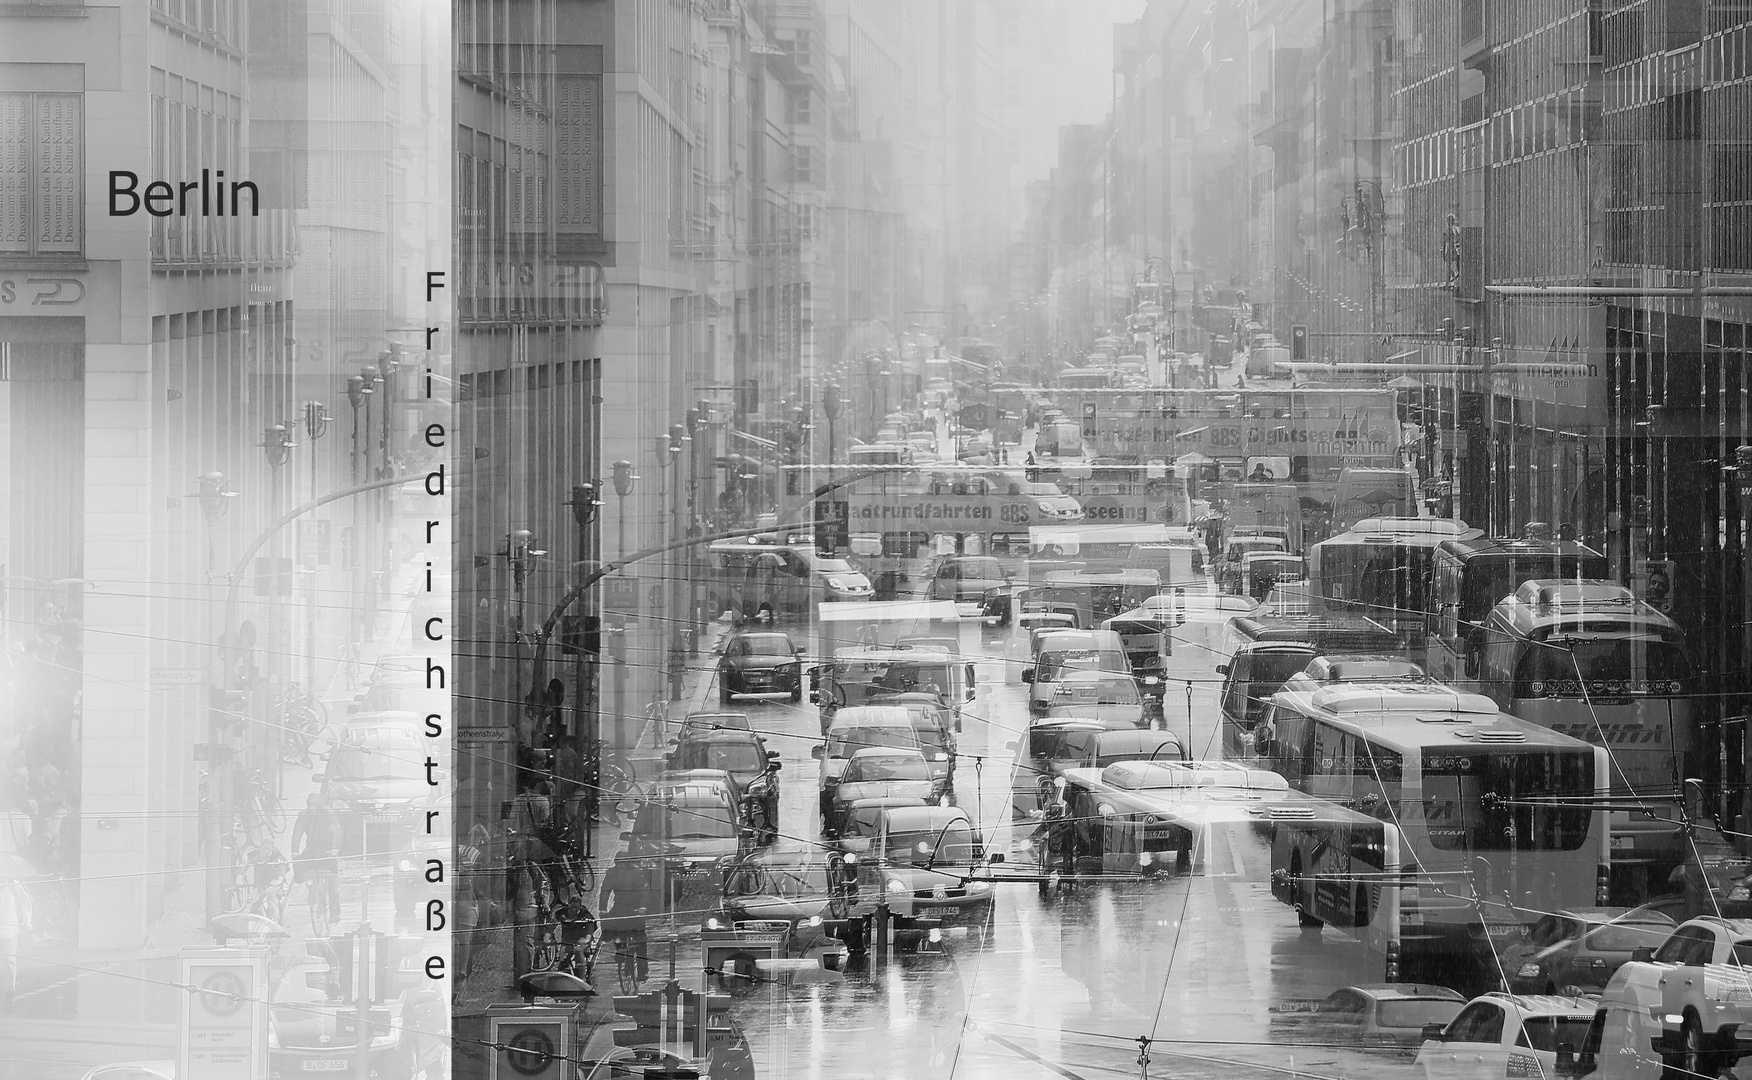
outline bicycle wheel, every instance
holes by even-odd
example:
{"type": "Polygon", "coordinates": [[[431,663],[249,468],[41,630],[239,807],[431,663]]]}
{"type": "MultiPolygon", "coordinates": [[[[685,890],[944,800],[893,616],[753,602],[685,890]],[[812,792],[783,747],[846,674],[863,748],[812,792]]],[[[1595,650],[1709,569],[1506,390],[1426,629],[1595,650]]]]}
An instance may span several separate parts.
{"type": "Polygon", "coordinates": [[[554,941],[549,937],[545,935],[534,943],[531,954],[531,970],[538,971],[550,970],[556,966],[560,956],[560,950],[554,941]]]}
{"type": "Polygon", "coordinates": [[[328,902],[328,898],[320,879],[312,879],[307,886],[307,894],[314,937],[326,937],[330,931],[328,902]]]}
{"type": "Polygon", "coordinates": [[[617,946],[616,957],[616,968],[620,987],[623,994],[630,994],[637,991],[639,983],[637,976],[637,960],[628,947],[628,943],[623,941],[617,946]]]}
{"type": "Polygon", "coordinates": [[[314,712],[305,714],[312,722],[304,730],[303,734],[306,741],[307,752],[311,758],[326,758],[333,750],[337,741],[334,728],[326,719],[318,718],[314,712]]]}

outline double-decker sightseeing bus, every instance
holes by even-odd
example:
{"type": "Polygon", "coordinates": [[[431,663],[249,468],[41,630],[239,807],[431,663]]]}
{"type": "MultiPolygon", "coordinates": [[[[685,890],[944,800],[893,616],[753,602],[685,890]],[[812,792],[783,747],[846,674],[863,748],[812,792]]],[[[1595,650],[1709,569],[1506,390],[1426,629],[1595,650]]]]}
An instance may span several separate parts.
{"type": "Polygon", "coordinates": [[[1091,463],[1088,477],[1056,476],[1057,486],[1081,505],[1083,520],[1096,524],[1163,524],[1188,527],[1193,519],[1193,509],[1187,479],[1176,475],[1164,464],[1091,463]]]}
{"type": "Polygon", "coordinates": [[[1491,609],[1529,579],[1606,578],[1607,564],[1603,555],[1575,541],[1554,541],[1531,534],[1519,538],[1446,540],[1438,545],[1433,556],[1426,638],[1426,670],[1440,682],[1477,678],[1484,622],[1491,609]]]}
{"type": "MultiPolygon", "coordinates": [[[[1609,763],[1606,749],[1502,713],[1489,698],[1427,683],[1334,684],[1274,694],[1261,725],[1260,756],[1296,790],[1392,824],[1402,836],[1400,862],[1416,882],[1401,893],[1398,969],[1401,978],[1419,979],[1434,971],[1452,975],[1473,963],[1493,964],[1493,950],[1523,938],[1527,926],[1549,911],[1603,905],[1607,898],[1611,853],[1607,811],[1599,804],[1610,794],[1609,763]]],[[[1285,895],[1310,920],[1355,926],[1365,913],[1346,907],[1342,890],[1321,899],[1314,874],[1324,839],[1315,834],[1306,845],[1287,845],[1274,856],[1285,895]]]]}
{"type": "Polygon", "coordinates": [[[816,550],[814,537],[806,533],[762,535],[714,542],[707,550],[704,572],[707,610],[715,615],[728,610],[738,619],[773,621],[788,618],[808,618],[817,602],[869,600],[873,592],[870,580],[846,559],[816,550]]]}
{"type": "Polygon", "coordinates": [[[1455,518],[1367,518],[1356,523],[1352,530],[1312,545],[1308,550],[1311,607],[1319,614],[1361,615],[1382,624],[1400,635],[1413,661],[1423,662],[1430,582],[1436,547],[1446,541],[1476,539],[1484,533],[1455,518]]]}
{"type": "Polygon", "coordinates": [[[1501,708],[1529,722],[1606,748],[1611,757],[1610,783],[1617,802],[1646,806],[1648,812],[1614,811],[1611,826],[1615,868],[1613,903],[1638,902],[1665,890],[1668,876],[1686,857],[1688,846],[1679,825],[1680,784],[1696,765],[1699,684],[1680,626],[1621,586],[1611,581],[1537,579],[1525,582],[1493,608],[1484,620],[1484,641],[1477,677],[1463,682],[1490,696],[1501,708]]]}

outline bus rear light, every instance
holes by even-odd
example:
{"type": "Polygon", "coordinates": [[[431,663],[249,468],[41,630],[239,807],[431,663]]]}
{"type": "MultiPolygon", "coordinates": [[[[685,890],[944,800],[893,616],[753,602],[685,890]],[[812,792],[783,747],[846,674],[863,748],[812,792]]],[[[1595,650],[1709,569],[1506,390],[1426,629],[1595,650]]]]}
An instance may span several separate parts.
{"type": "Polygon", "coordinates": [[[1603,907],[1608,905],[1610,894],[1610,863],[1600,863],[1597,869],[1596,886],[1596,904],[1603,907]]]}
{"type": "Polygon", "coordinates": [[[1386,981],[1392,982],[1398,981],[1400,976],[1400,959],[1401,945],[1396,939],[1387,943],[1385,954],[1385,967],[1384,974],[1386,981]]]}

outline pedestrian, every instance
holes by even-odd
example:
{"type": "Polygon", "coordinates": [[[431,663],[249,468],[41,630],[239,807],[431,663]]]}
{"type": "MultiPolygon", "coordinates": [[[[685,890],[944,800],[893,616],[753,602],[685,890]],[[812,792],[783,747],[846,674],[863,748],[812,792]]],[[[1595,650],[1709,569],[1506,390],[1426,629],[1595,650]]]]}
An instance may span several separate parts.
{"type": "Polygon", "coordinates": [[[678,702],[683,696],[687,662],[687,652],[685,643],[679,631],[672,636],[668,654],[667,675],[669,686],[669,700],[678,702]]]}
{"type": "Polygon", "coordinates": [[[18,958],[20,939],[32,929],[32,911],[30,894],[26,885],[17,879],[8,877],[0,880],[0,1013],[10,1013],[17,988],[18,958]]]}

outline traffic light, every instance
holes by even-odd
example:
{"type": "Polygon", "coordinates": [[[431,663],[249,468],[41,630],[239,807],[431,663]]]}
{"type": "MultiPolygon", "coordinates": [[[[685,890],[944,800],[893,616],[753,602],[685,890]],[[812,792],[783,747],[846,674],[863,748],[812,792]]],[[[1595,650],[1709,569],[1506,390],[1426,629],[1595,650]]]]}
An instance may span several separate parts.
{"type": "Polygon", "coordinates": [[[1094,440],[1096,436],[1097,412],[1097,403],[1093,401],[1084,401],[1082,405],[1082,436],[1084,440],[1094,440]]]}
{"type": "Polygon", "coordinates": [[[213,713],[211,720],[222,728],[228,728],[241,723],[248,691],[240,690],[229,690],[217,687],[209,687],[209,706],[213,713]]]}
{"type": "Polygon", "coordinates": [[[1292,361],[1306,361],[1308,352],[1308,327],[1303,324],[1296,324],[1291,326],[1291,339],[1290,344],[1292,361]]]}

